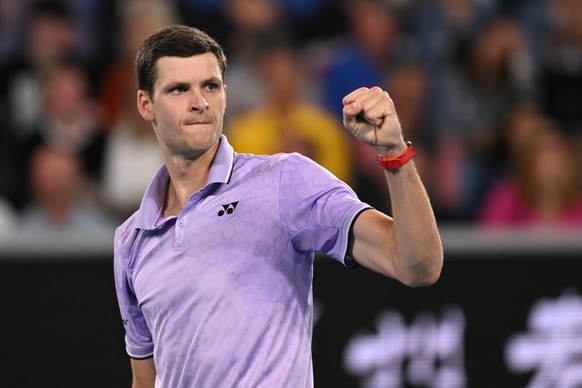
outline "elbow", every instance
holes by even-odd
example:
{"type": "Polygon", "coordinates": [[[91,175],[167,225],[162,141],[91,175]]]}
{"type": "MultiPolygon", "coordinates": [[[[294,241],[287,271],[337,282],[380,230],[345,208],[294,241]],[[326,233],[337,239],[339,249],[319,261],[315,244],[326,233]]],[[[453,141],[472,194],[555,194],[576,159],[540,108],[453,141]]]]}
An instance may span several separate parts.
{"type": "Polygon", "coordinates": [[[442,253],[427,259],[417,266],[414,267],[399,279],[404,285],[411,287],[422,287],[434,285],[440,277],[442,269],[443,259],[442,253]]]}
{"type": "Polygon", "coordinates": [[[434,285],[440,277],[440,270],[432,271],[421,276],[417,276],[413,278],[409,279],[403,283],[410,287],[422,287],[434,285]]]}
{"type": "Polygon", "coordinates": [[[434,285],[438,280],[440,276],[440,272],[434,272],[436,273],[425,274],[421,276],[408,277],[399,279],[401,283],[409,287],[415,288],[418,287],[424,287],[434,285]]]}

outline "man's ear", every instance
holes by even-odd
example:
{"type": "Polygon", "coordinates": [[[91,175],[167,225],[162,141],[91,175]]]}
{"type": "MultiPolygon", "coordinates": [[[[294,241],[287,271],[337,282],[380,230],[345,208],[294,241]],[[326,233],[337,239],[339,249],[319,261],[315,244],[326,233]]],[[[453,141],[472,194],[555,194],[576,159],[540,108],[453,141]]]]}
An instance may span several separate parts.
{"type": "Polygon", "coordinates": [[[151,122],[155,119],[154,118],[152,102],[147,92],[142,90],[138,90],[137,95],[137,108],[140,114],[146,121],[151,122]]]}

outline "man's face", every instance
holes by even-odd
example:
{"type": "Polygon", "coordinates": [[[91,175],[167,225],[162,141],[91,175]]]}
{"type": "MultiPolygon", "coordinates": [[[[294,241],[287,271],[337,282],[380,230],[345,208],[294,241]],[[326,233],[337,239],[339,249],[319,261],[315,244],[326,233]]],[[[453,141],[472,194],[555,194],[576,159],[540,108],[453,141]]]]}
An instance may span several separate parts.
{"type": "Polygon", "coordinates": [[[172,57],[162,57],[157,62],[157,78],[154,85],[153,95],[149,96],[143,91],[138,91],[138,108],[143,118],[152,123],[165,156],[177,156],[193,160],[217,144],[223,129],[223,121],[226,105],[226,87],[223,82],[217,58],[211,52],[186,58],[172,57]]]}

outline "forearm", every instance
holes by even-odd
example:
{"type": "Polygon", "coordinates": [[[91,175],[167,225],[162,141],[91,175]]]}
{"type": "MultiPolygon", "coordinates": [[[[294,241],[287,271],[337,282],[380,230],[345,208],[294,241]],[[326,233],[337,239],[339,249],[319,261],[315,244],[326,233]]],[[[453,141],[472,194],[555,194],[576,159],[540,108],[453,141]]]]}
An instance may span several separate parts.
{"type": "Polygon", "coordinates": [[[152,357],[145,359],[131,359],[131,364],[133,377],[132,382],[132,388],[154,388],[155,384],[156,376],[156,371],[154,362],[152,357]]]}
{"type": "Polygon", "coordinates": [[[397,278],[407,285],[425,285],[434,283],[439,277],[443,261],[443,250],[432,207],[425,188],[416,169],[414,162],[410,161],[400,168],[395,170],[385,170],[385,176],[389,190],[394,224],[392,229],[394,243],[393,252],[393,263],[397,278]]]}
{"type": "Polygon", "coordinates": [[[154,382],[142,382],[134,380],[132,383],[131,388],[154,388],[155,384],[154,382]]]}
{"type": "Polygon", "coordinates": [[[386,92],[377,87],[371,88],[360,88],[344,97],[344,126],[360,141],[373,147],[380,156],[387,159],[380,162],[386,170],[384,174],[389,188],[393,217],[391,218],[376,211],[364,212],[356,220],[354,224],[352,242],[349,248],[352,255],[360,263],[383,274],[394,277],[405,284],[413,286],[432,284],[439,278],[443,260],[443,251],[434,215],[427,193],[411,158],[414,154],[412,148],[407,148],[392,100],[386,92]]]}

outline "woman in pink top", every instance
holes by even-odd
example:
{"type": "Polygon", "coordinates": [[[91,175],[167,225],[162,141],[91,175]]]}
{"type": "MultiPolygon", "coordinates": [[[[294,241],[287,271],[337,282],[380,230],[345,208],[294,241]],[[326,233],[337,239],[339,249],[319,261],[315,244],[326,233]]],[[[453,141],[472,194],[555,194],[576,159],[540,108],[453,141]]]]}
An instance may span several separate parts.
{"type": "Polygon", "coordinates": [[[539,118],[522,139],[514,148],[511,170],[511,175],[495,184],[485,198],[479,217],[480,224],[487,226],[509,226],[582,227],[582,177],[580,143],[578,139],[565,133],[555,124],[546,119],[539,118]]]}

